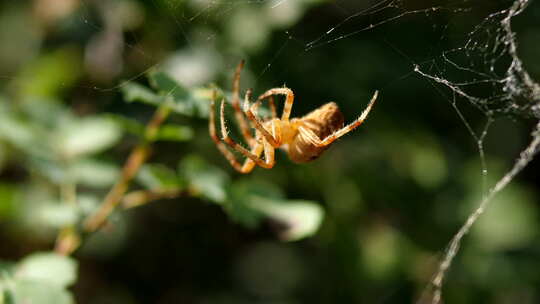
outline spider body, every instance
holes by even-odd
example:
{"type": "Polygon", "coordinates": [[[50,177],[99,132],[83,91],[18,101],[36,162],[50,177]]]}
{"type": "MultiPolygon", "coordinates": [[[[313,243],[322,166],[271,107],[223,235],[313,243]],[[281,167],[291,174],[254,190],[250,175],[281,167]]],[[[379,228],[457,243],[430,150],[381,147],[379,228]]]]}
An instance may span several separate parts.
{"type": "Polygon", "coordinates": [[[291,120],[291,130],[294,132],[290,138],[290,141],[284,141],[288,145],[284,147],[292,161],[298,163],[303,163],[311,161],[319,157],[330,145],[322,146],[312,139],[312,137],[302,130],[306,129],[310,131],[319,138],[325,138],[335,132],[344,127],[344,118],[336,103],[330,102],[309,113],[301,118],[295,118],[291,120]]]}
{"type": "Polygon", "coordinates": [[[224,100],[221,101],[220,113],[221,139],[217,136],[215,121],[215,92],[212,97],[209,121],[209,132],[217,147],[235,169],[242,173],[249,173],[257,165],[264,168],[272,168],[275,163],[274,154],[276,148],[281,148],[287,151],[289,157],[293,162],[300,163],[308,162],[317,158],[336,140],[362,124],[375,102],[377,95],[376,91],[367,107],[357,119],[348,125],[344,126],[344,118],[336,103],[332,102],[326,104],[300,118],[289,119],[295,94],[288,88],[273,88],[260,95],[254,103],[250,103],[251,89],[246,92],[243,108],[240,107],[239,87],[241,70],[243,66],[243,60],[238,66],[235,73],[233,84],[232,103],[239,126],[243,136],[249,146],[249,150],[235,142],[228,134],[224,113],[225,105],[224,100]],[[264,100],[268,100],[272,115],[269,119],[261,120],[257,113],[257,109],[264,100]],[[285,94],[286,98],[281,118],[277,117],[273,96],[285,94]],[[243,164],[239,163],[234,154],[226,147],[228,146],[247,157],[243,164]],[[255,129],[255,137],[254,137],[249,127],[255,129]],[[264,159],[260,156],[264,151],[264,159]]]}

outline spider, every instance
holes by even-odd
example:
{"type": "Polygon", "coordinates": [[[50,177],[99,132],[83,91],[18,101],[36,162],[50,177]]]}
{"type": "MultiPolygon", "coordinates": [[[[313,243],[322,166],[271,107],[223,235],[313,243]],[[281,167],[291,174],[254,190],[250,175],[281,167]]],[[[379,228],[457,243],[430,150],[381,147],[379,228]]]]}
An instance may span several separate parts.
{"type": "Polygon", "coordinates": [[[234,169],[242,173],[250,173],[256,165],[269,169],[275,165],[274,153],[276,148],[281,148],[285,150],[292,161],[298,163],[303,163],[311,161],[317,158],[336,140],[362,124],[368,115],[379,93],[376,90],[368,105],[359,117],[348,125],[344,126],[344,118],[336,103],[330,102],[300,118],[290,118],[294,97],[293,91],[287,87],[273,88],[260,95],[252,105],[250,101],[252,90],[247,90],[242,110],[240,106],[240,75],[245,61],[241,61],[236,69],[233,80],[232,103],[241,132],[250,149],[250,151],[229,137],[225,120],[225,99],[221,100],[220,111],[221,139],[216,135],[215,116],[215,106],[216,92],[213,92],[210,106],[209,125],[209,132],[212,139],[220,151],[226,158],[234,169]],[[264,99],[268,99],[271,114],[271,118],[262,120],[257,116],[257,109],[264,99]],[[274,95],[285,95],[285,102],[281,118],[277,117],[274,95]],[[242,165],[226,145],[247,157],[242,165]],[[251,134],[250,127],[255,129],[255,137],[251,134]],[[260,157],[264,150],[264,160],[260,157]]]}

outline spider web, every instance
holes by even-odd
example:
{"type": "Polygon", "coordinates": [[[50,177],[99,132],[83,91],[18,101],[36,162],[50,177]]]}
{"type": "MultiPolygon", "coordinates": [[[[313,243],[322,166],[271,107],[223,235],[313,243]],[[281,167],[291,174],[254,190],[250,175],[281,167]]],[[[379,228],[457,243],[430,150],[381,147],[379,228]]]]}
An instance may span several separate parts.
{"type": "MultiPolygon", "coordinates": [[[[487,169],[484,152],[484,140],[492,122],[499,116],[511,116],[515,118],[540,120],[540,87],[527,72],[519,56],[516,35],[512,28],[512,21],[530,5],[531,0],[517,0],[483,8],[469,0],[431,3],[422,6],[413,1],[397,0],[383,0],[366,7],[350,1],[337,1],[333,4],[344,12],[343,19],[315,37],[306,40],[284,29],[286,40],[276,47],[273,58],[259,73],[259,78],[278,60],[291,41],[302,46],[300,56],[343,40],[375,30],[388,24],[414,17],[428,18],[441,33],[441,45],[451,40],[454,45],[425,60],[416,62],[404,55],[411,64],[411,71],[405,77],[415,74],[427,80],[453,108],[477,145],[482,169],[481,174],[484,191],[483,197],[477,207],[450,241],[430,284],[420,302],[425,303],[441,303],[441,291],[446,274],[459,250],[462,240],[497,195],[532,161],[540,146],[540,122],[532,129],[530,143],[523,150],[511,169],[490,188],[487,184],[487,169]],[[451,22],[437,26],[435,19],[442,16],[465,18],[481,9],[485,15],[458,39],[450,38],[451,22]],[[484,114],[486,121],[482,130],[478,133],[460,110],[463,102],[471,104],[484,114]],[[489,92],[488,96],[477,92],[489,92]]],[[[178,38],[183,41],[188,49],[196,47],[194,35],[187,30],[187,26],[194,22],[203,22],[210,17],[224,18],[239,8],[265,5],[276,10],[297,0],[247,0],[243,1],[227,0],[190,1],[197,4],[193,14],[179,15],[175,9],[183,1],[161,0],[150,0],[151,6],[168,8],[166,17],[176,24],[178,38]]],[[[128,81],[141,78],[148,70],[160,66],[158,57],[137,47],[135,43],[130,43],[122,40],[121,47],[132,49],[146,59],[148,68],[131,77],[128,81]]],[[[103,30],[104,26],[94,23],[87,12],[81,18],[82,22],[97,30],[103,30]]],[[[116,91],[126,83],[122,82],[112,87],[93,86],[92,89],[103,91],[116,91]]],[[[84,0],[82,5],[89,8],[92,1],[84,0]]],[[[216,37],[208,35],[206,40],[211,41],[216,37]]],[[[133,37],[134,42],[138,42],[138,37],[133,37]]]]}
{"type": "MultiPolygon", "coordinates": [[[[478,23],[473,25],[458,45],[445,50],[438,55],[422,62],[413,62],[413,71],[428,80],[441,95],[448,100],[476,143],[481,161],[481,171],[484,194],[480,202],[450,241],[441,260],[437,270],[418,303],[440,303],[442,299],[442,288],[446,274],[459,250],[463,239],[496,196],[500,192],[532,161],[540,146],[540,87],[527,72],[519,56],[516,35],[512,28],[512,20],[526,9],[531,0],[517,0],[509,3],[505,7],[492,10],[478,23]],[[484,152],[484,139],[492,122],[496,116],[509,116],[535,119],[537,123],[531,133],[532,140],[523,150],[511,169],[505,174],[491,187],[487,188],[487,169],[484,152]],[[485,127],[479,133],[475,132],[459,108],[462,101],[470,103],[482,112],[486,119],[485,127]],[[478,94],[479,91],[490,92],[487,96],[478,94]]],[[[403,17],[415,14],[436,14],[442,12],[461,15],[465,18],[469,12],[477,10],[473,3],[467,1],[455,2],[451,5],[440,6],[411,10],[405,8],[406,1],[384,1],[367,9],[354,14],[331,28],[320,37],[306,45],[307,50],[341,40],[403,17]],[[351,19],[366,15],[388,13],[389,10],[393,12],[391,16],[351,32],[335,33],[351,19]]],[[[448,38],[443,34],[441,41],[448,38]]]]}
{"type": "MultiPolygon", "coordinates": [[[[495,114],[510,115],[540,119],[540,88],[524,68],[521,59],[518,57],[516,35],[511,27],[512,19],[522,13],[531,2],[527,0],[517,0],[508,7],[491,13],[468,33],[463,45],[443,52],[439,57],[419,64],[415,64],[414,71],[435,84],[441,85],[451,91],[452,95],[451,103],[477,143],[482,163],[482,172],[484,183],[487,174],[483,146],[483,140],[495,114]],[[482,111],[487,117],[486,128],[479,135],[475,133],[461,113],[457,105],[457,98],[464,99],[482,111]],[[479,86],[489,86],[491,96],[478,96],[473,90],[479,86]],[[465,73],[464,79],[455,79],[447,78],[454,69],[465,73]]],[[[420,302],[440,303],[442,299],[442,288],[445,276],[460,248],[462,240],[499,192],[503,190],[533,159],[540,146],[540,123],[538,121],[531,134],[532,138],[527,147],[523,150],[511,169],[498,180],[495,185],[486,191],[476,209],[470,214],[465,222],[451,240],[439,265],[438,269],[431,282],[432,286],[424,293],[424,297],[420,302]]]]}
{"type": "MultiPolygon", "coordinates": [[[[286,40],[275,48],[275,56],[259,73],[258,78],[268,71],[292,41],[302,46],[301,56],[318,49],[411,17],[426,18],[433,21],[433,27],[441,32],[440,45],[446,45],[452,40],[452,45],[426,60],[415,62],[397,48],[395,49],[411,62],[411,72],[404,77],[416,74],[428,81],[452,107],[476,143],[480,159],[483,197],[474,210],[450,241],[444,253],[437,270],[418,303],[440,303],[442,299],[442,289],[446,274],[459,251],[461,242],[498,193],[502,191],[533,159],[540,147],[540,87],[527,72],[518,54],[516,35],[512,28],[512,20],[526,9],[531,0],[523,0],[482,6],[470,0],[429,3],[423,6],[412,1],[398,0],[385,0],[366,7],[358,6],[345,1],[338,1],[333,4],[345,14],[344,18],[313,39],[306,40],[285,30],[286,40]],[[484,140],[493,121],[500,116],[527,119],[532,118],[539,121],[532,131],[530,143],[523,150],[511,169],[490,188],[487,184],[488,171],[484,150],[484,140]],[[452,21],[441,25],[434,19],[445,17],[467,18],[478,15],[479,11],[485,15],[476,22],[472,21],[469,30],[459,39],[451,36],[452,21]],[[485,117],[484,129],[477,133],[460,109],[464,101],[477,108],[485,117]]],[[[194,14],[181,16],[174,13],[174,8],[180,2],[166,1],[161,4],[153,0],[154,5],[164,5],[171,8],[169,17],[177,26],[180,38],[184,40],[189,48],[193,47],[192,38],[185,28],[190,23],[214,16],[225,17],[237,8],[266,5],[275,10],[293,0],[243,1],[224,0],[198,1],[200,7],[194,14]]],[[[118,89],[122,84],[106,90],[118,89]]],[[[131,78],[139,78],[144,72],[131,78]]],[[[151,61],[151,56],[143,52],[151,61]]]]}

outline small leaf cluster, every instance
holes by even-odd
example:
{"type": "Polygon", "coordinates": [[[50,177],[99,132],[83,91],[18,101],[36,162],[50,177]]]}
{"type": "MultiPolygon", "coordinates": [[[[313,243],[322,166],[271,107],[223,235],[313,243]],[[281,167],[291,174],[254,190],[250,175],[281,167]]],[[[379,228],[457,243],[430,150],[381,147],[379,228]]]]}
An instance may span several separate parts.
{"type": "Polygon", "coordinates": [[[36,252],[24,258],[17,263],[10,263],[8,262],[0,263],[0,303],[10,304],[21,303],[46,304],[70,304],[75,302],[71,293],[67,288],[75,283],[77,274],[77,262],[72,258],[49,252],[36,252]]]}

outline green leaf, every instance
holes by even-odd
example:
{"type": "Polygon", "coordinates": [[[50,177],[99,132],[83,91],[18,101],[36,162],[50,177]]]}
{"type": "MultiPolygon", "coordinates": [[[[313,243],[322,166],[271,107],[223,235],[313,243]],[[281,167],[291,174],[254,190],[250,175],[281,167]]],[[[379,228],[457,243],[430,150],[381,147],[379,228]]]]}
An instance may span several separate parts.
{"type": "Polygon", "coordinates": [[[171,124],[167,124],[160,127],[160,128],[154,140],[173,141],[187,141],[193,138],[194,132],[192,128],[188,126],[175,125],[171,124]]]}
{"type": "Polygon", "coordinates": [[[136,177],[137,181],[142,184],[146,188],[151,190],[160,189],[175,188],[179,188],[183,185],[181,180],[175,171],[163,165],[157,164],[145,164],[138,173],[136,177]]]}
{"type": "Polygon", "coordinates": [[[149,80],[151,85],[155,89],[161,94],[169,95],[174,97],[177,99],[186,99],[189,97],[190,93],[167,73],[159,71],[154,71],[149,74],[149,80]]]}
{"type": "Polygon", "coordinates": [[[217,203],[223,203],[226,198],[226,190],[225,190],[229,183],[229,177],[225,172],[218,168],[209,164],[203,159],[195,155],[190,155],[183,159],[179,167],[180,175],[187,180],[190,190],[195,195],[197,195],[217,203]]]}
{"type": "Polygon", "coordinates": [[[99,188],[111,186],[119,178],[120,172],[120,168],[115,164],[92,159],[82,159],[76,161],[70,168],[70,173],[78,183],[86,186],[99,188]]]}
{"type": "Polygon", "coordinates": [[[68,157],[76,157],[84,155],[96,153],[106,149],[115,144],[120,137],[121,133],[120,128],[110,119],[102,117],[89,117],[78,119],[68,119],[61,125],[60,132],[59,147],[61,152],[68,157]]]}
{"type": "Polygon", "coordinates": [[[105,116],[113,121],[121,128],[125,131],[137,136],[144,137],[145,129],[145,125],[136,120],[119,115],[111,114],[109,114],[105,116]]]}
{"type": "Polygon", "coordinates": [[[48,227],[61,228],[66,226],[75,224],[78,219],[79,215],[79,211],[77,207],[71,204],[61,203],[48,201],[50,202],[45,202],[34,207],[32,211],[34,213],[35,224],[41,224],[48,227]]]}
{"type": "Polygon", "coordinates": [[[128,102],[139,102],[148,104],[156,106],[160,105],[164,101],[163,97],[156,94],[148,88],[144,86],[134,82],[128,82],[120,88],[124,95],[124,99],[128,102]]]}
{"type": "Polygon", "coordinates": [[[264,216],[262,212],[253,208],[252,205],[252,200],[260,198],[266,198],[279,200],[283,200],[283,195],[279,189],[273,185],[265,182],[255,181],[249,179],[245,179],[234,183],[231,188],[229,200],[227,202],[224,207],[225,209],[233,220],[251,228],[257,227],[264,216]]]}
{"type": "Polygon", "coordinates": [[[158,92],[161,96],[165,96],[171,107],[172,111],[181,114],[189,116],[208,117],[209,104],[208,100],[202,98],[197,94],[193,94],[177,82],[170,76],[163,72],[154,72],[149,75],[149,79],[151,84],[158,92]]]}
{"type": "Polygon", "coordinates": [[[250,180],[246,180],[235,183],[232,188],[230,199],[225,208],[233,219],[249,227],[256,227],[263,218],[269,218],[278,222],[284,227],[280,232],[280,236],[283,240],[292,241],[300,239],[314,234],[318,229],[324,216],[324,211],[317,203],[309,201],[299,200],[286,200],[281,190],[274,185],[266,182],[250,180]]]}
{"type": "Polygon", "coordinates": [[[324,217],[324,211],[316,202],[301,200],[290,200],[286,201],[272,200],[258,198],[252,200],[251,205],[255,210],[258,210],[270,218],[284,225],[284,230],[280,231],[280,236],[283,240],[290,241],[295,241],[313,235],[319,228],[324,217]]]}
{"type": "Polygon", "coordinates": [[[65,289],[49,283],[45,281],[23,280],[15,280],[9,296],[12,299],[12,303],[21,304],[25,303],[34,304],[71,304],[75,303],[72,295],[65,289]]]}
{"type": "Polygon", "coordinates": [[[28,159],[29,167],[33,168],[37,172],[46,177],[55,183],[61,183],[65,182],[71,178],[62,163],[55,161],[50,158],[32,157],[28,159]]]}
{"type": "Polygon", "coordinates": [[[8,142],[15,147],[30,155],[46,158],[50,156],[50,148],[47,141],[48,137],[48,133],[43,128],[36,125],[14,111],[14,109],[8,105],[6,100],[0,99],[0,138],[8,142]],[[36,149],[36,145],[39,145],[40,149],[36,149]]]}
{"type": "MultiPolygon", "coordinates": [[[[56,287],[65,288],[71,285],[75,282],[76,278],[77,265],[76,261],[72,258],[48,252],[43,252],[39,253],[35,253],[23,259],[17,266],[15,272],[15,279],[23,281],[39,281],[50,284],[56,287]]],[[[31,304],[35,302],[27,302],[31,304]]]]}

